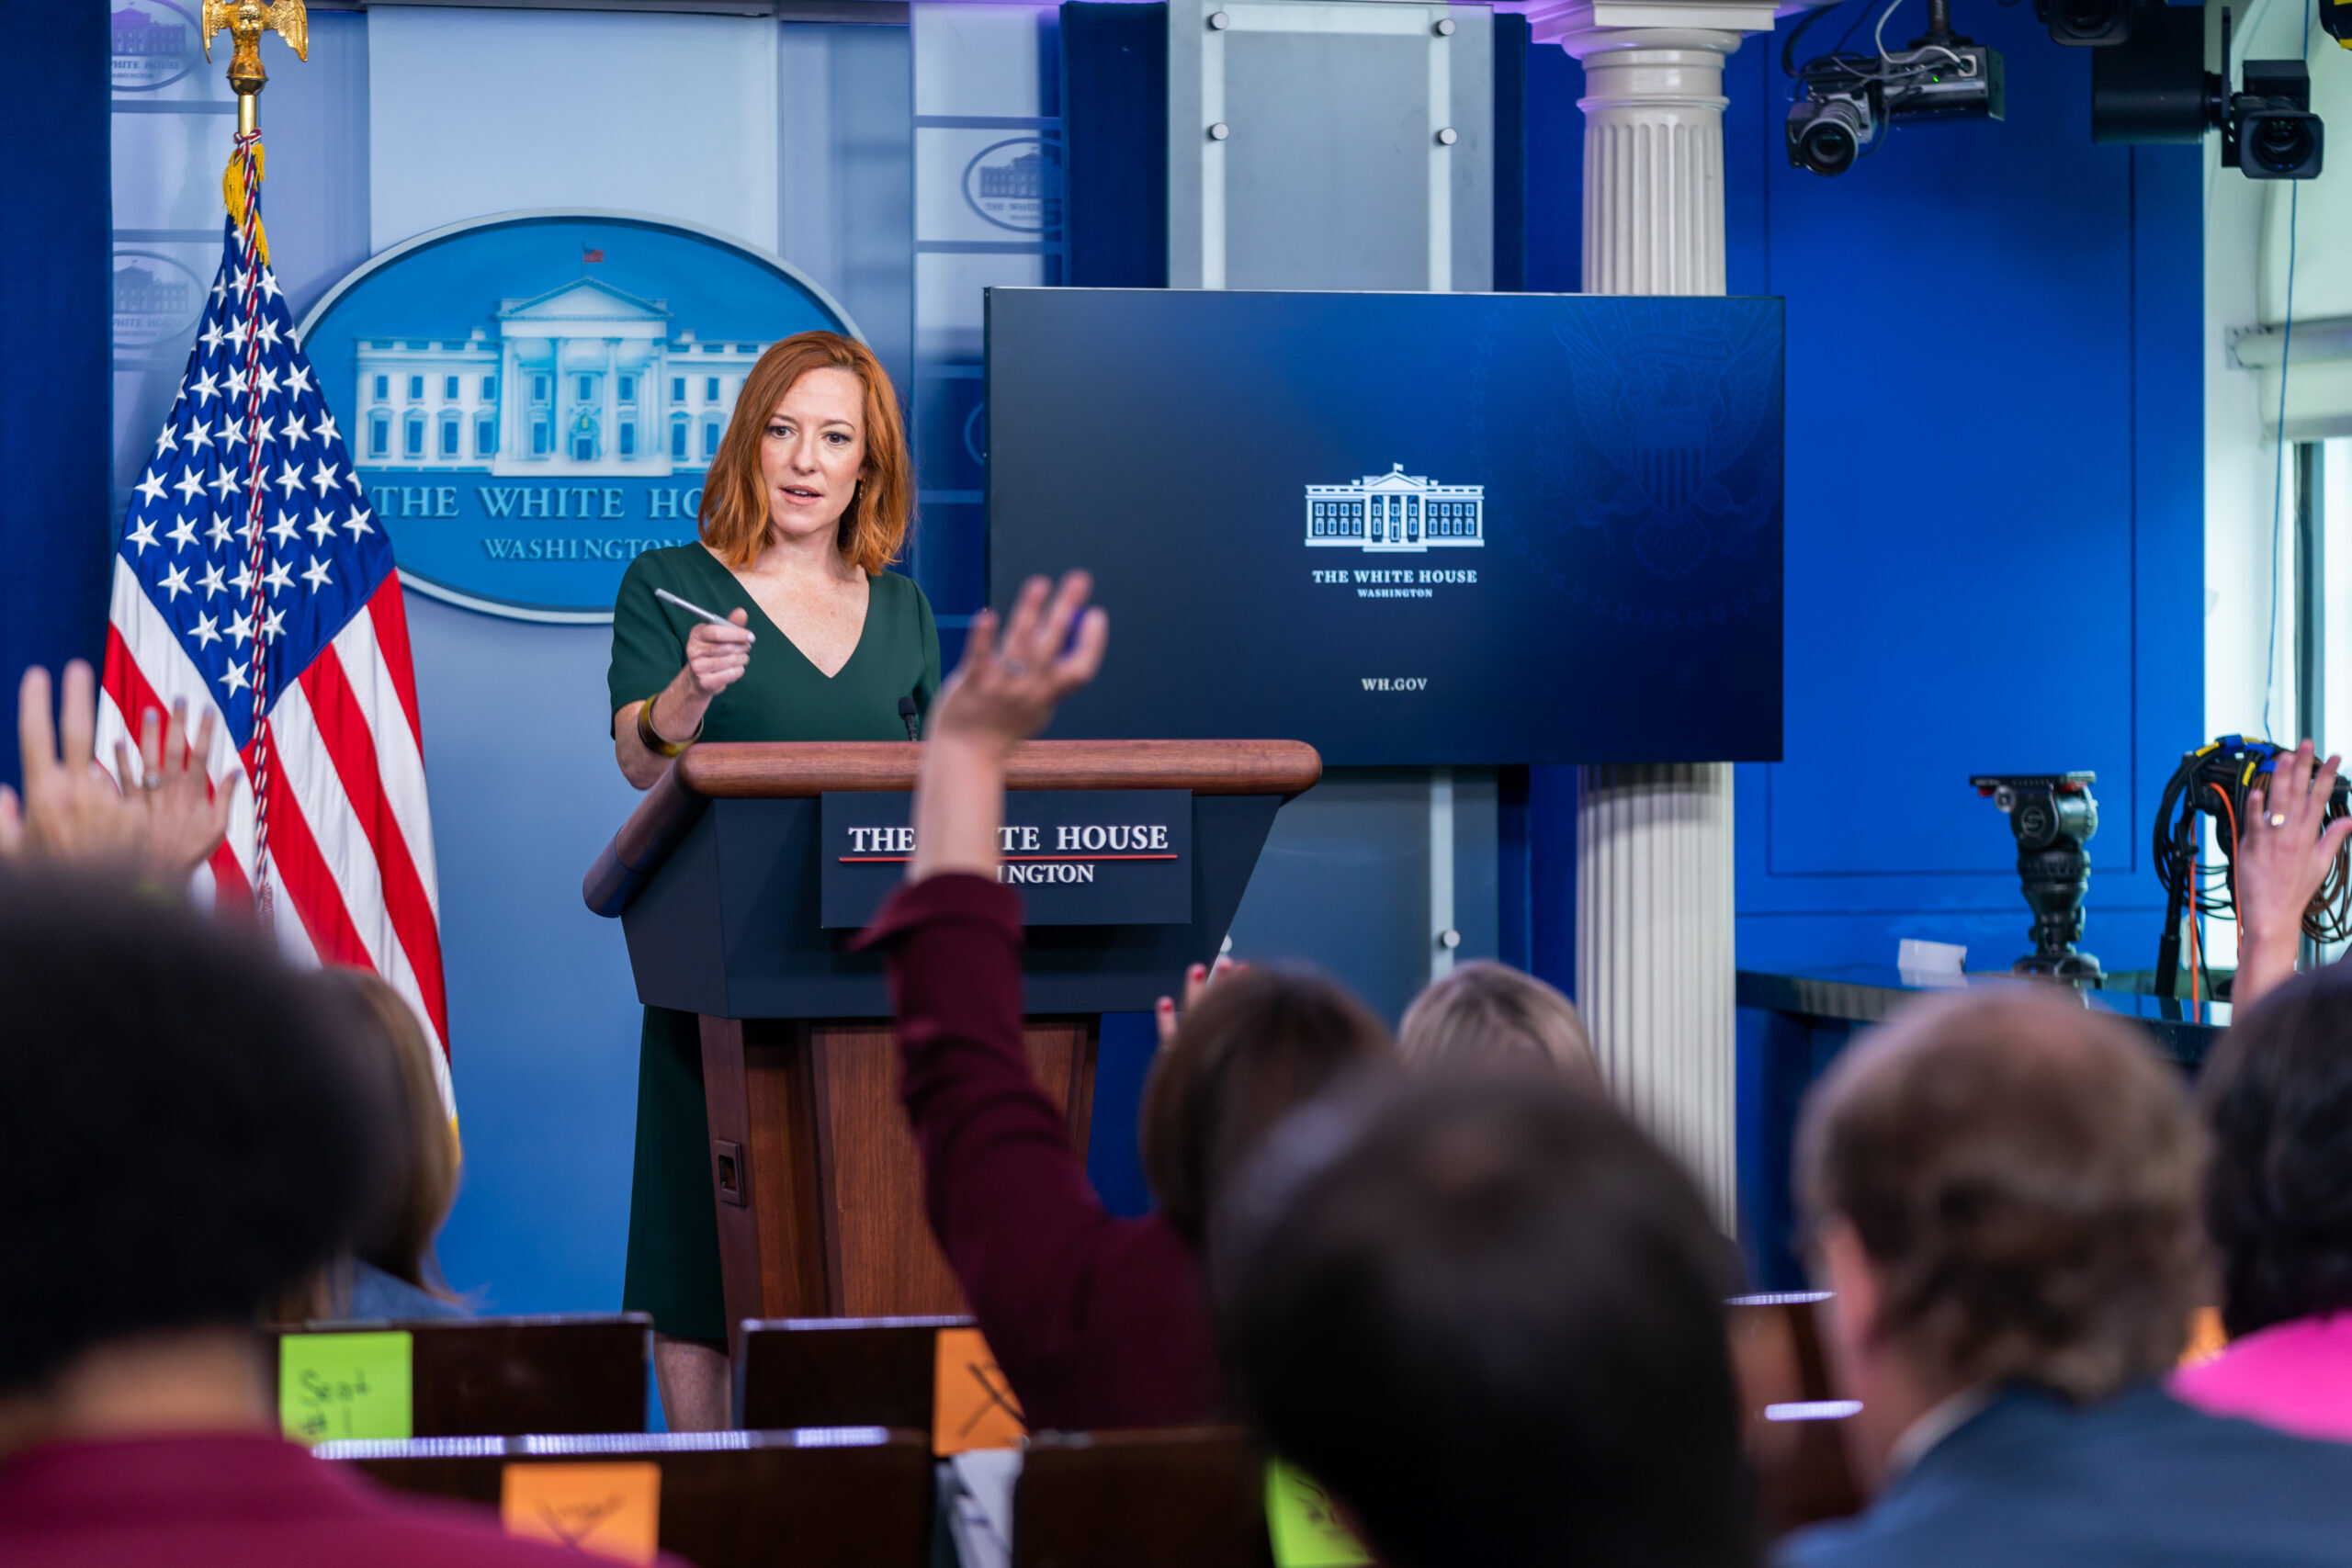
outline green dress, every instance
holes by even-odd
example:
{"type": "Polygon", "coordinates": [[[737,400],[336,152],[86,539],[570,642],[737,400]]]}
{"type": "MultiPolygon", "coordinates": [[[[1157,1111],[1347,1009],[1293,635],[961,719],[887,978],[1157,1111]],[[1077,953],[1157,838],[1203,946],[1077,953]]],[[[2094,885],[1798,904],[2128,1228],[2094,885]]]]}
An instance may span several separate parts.
{"type": "MultiPolygon", "coordinates": [[[[888,572],[872,576],[866,618],[856,649],[837,675],[825,677],[765,615],[741,582],[699,544],[645,552],[626,573],[615,607],[607,715],[662,691],[684,665],[685,640],[695,618],[653,597],[658,587],[721,615],[743,607],[755,638],[744,675],[711,703],[700,739],[711,740],[904,740],[907,731],[897,704],[908,694],[925,712],[942,679],[933,613],[921,590],[909,578],[888,572]]],[[[727,1338],[697,1024],[693,1014],[648,1006],[642,1028],[632,1198],[623,1299],[624,1310],[647,1311],[663,1334],[709,1340],[727,1338]]]]}

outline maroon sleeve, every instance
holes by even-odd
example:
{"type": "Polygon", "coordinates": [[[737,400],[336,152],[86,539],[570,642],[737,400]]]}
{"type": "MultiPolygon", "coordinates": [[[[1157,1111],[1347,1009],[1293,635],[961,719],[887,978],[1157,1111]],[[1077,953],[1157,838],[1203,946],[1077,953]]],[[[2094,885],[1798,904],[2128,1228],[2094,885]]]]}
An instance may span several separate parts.
{"type": "Polygon", "coordinates": [[[1090,1285],[1101,1258],[1133,1224],[1107,1214],[1089,1183],[1062,1111],[1035,1082],[1023,1047],[1020,897],[981,875],[950,874],[910,885],[894,893],[856,942],[887,946],[902,1058],[902,1094],[925,1169],[927,1208],[933,1227],[998,1361],[1015,1387],[1058,1381],[1051,1369],[1084,1336],[1090,1285]]]}

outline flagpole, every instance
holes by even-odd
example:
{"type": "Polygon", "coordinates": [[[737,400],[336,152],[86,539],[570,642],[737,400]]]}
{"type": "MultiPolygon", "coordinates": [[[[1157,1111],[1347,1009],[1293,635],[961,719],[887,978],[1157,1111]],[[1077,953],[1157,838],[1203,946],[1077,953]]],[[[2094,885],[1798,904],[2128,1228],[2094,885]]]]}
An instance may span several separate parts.
{"type": "Polygon", "coordinates": [[[269,539],[263,526],[264,479],[260,310],[267,255],[258,214],[262,166],[256,101],[268,78],[257,47],[262,32],[275,30],[307,62],[307,17],[302,0],[205,0],[201,28],[209,61],[212,39],[221,28],[228,28],[235,43],[226,76],[237,98],[237,135],[223,190],[236,225],[243,268],[237,277],[245,404],[241,439],[246,452],[248,622],[251,631],[251,725],[243,750],[254,803],[252,878],[255,912],[266,930],[275,923],[269,840],[273,757],[268,650],[273,619],[268,602],[269,539]]]}

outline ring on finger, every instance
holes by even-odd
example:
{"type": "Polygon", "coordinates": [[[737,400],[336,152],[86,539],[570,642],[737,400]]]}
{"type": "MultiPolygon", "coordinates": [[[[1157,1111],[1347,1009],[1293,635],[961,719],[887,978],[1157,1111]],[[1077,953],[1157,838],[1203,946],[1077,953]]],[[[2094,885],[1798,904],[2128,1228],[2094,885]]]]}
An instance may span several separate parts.
{"type": "Polygon", "coordinates": [[[159,789],[164,782],[164,776],[161,772],[152,770],[145,773],[141,781],[141,788],[151,792],[159,789]]]}
{"type": "Polygon", "coordinates": [[[1027,673],[1025,664],[1017,660],[1007,659],[1001,661],[1001,668],[1005,674],[1014,677],[1019,677],[1027,673]]]}
{"type": "Polygon", "coordinates": [[[2288,818],[2284,813],[2272,812],[2267,818],[2267,825],[2274,829],[2282,828],[2287,825],[2288,818]]]}

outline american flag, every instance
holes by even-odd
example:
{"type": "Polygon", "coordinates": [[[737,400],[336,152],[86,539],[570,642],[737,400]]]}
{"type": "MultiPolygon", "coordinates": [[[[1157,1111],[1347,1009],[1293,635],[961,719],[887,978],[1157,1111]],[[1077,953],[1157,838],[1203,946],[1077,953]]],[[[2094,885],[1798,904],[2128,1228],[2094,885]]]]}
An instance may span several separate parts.
{"type": "Polygon", "coordinates": [[[259,137],[240,137],[230,174],[223,255],[176,398],[136,486],[116,550],[97,752],[110,759],[114,739],[135,738],[141,714],[186,697],[191,731],[208,706],[220,716],[209,773],[236,795],[228,839],[200,875],[218,904],[254,899],[287,946],[319,961],[373,969],[407,998],[434,1038],[443,1102],[453,1111],[435,867],[411,649],[393,554],[294,332],[257,221],[259,137]]]}

